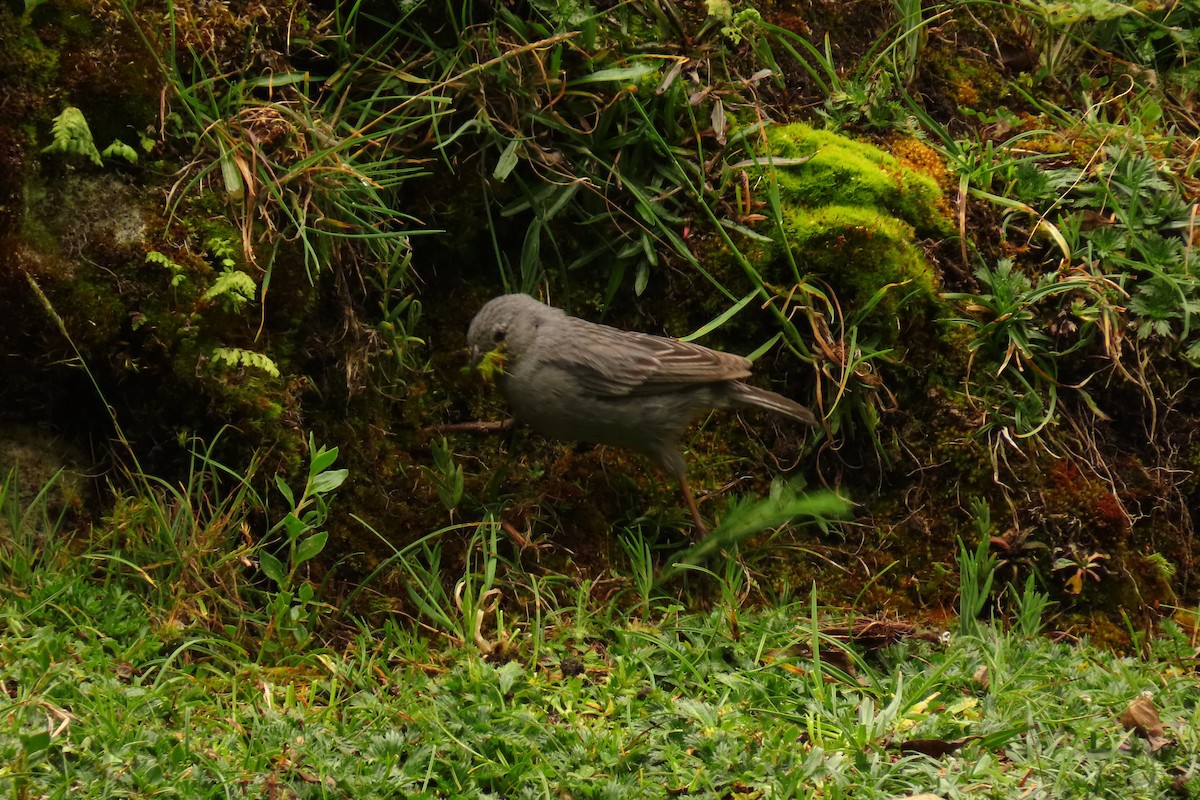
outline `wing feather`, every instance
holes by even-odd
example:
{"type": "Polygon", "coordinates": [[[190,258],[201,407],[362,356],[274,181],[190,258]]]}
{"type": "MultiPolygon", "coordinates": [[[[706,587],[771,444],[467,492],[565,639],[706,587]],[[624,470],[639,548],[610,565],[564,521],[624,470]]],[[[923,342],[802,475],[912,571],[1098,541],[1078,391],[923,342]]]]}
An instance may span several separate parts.
{"type": "Polygon", "coordinates": [[[558,352],[547,360],[570,372],[585,389],[599,396],[612,396],[650,394],[681,389],[691,385],[742,379],[750,374],[751,361],[741,356],[718,351],[699,345],[644,333],[630,332],[569,317],[569,332],[574,344],[569,353],[558,352]]]}

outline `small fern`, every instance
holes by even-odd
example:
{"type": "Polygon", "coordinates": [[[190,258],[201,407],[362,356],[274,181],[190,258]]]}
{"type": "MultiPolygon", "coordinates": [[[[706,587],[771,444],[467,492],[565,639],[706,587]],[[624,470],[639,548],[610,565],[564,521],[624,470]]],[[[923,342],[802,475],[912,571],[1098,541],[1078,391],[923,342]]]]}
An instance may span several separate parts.
{"type": "Polygon", "coordinates": [[[170,283],[171,287],[177,287],[186,277],[183,266],[175,262],[169,257],[162,253],[157,251],[151,251],[146,254],[145,263],[157,264],[166,268],[173,274],[170,283]]]}
{"type": "Polygon", "coordinates": [[[219,297],[229,302],[235,310],[239,309],[247,302],[255,299],[257,291],[257,285],[252,277],[241,271],[226,268],[202,297],[202,301],[210,301],[219,297]]]}
{"type": "Polygon", "coordinates": [[[77,155],[87,158],[98,166],[102,166],[103,162],[94,142],[90,129],[82,112],[77,107],[67,107],[53,121],[52,126],[53,142],[41,151],[45,153],[60,153],[64,155],[77,155]]]}
{"type": "Polygon", "coordinates": [[[231,240],[217,236],[210,236],[205,243],[208,253],[219,262],[220,266],[227,270],[233,270],[237,265],[235,258],[238,249],[231,240]]]}
{"type": "Polygon", "coordinates": [[[138,153],[134,148],[119,140],[115,140],[99,154],[106,158],[121,157],[131,164],[136,164],[138,159],[138,153]]]}
{"type": "Polygon", "coordinates": [[[275,362],[263,353],[237,348],[230,348],[218,347],[213,350],[211,358],[213,362],[232,368],[248,367],[265,372],[273,377],[280,377],[280,372],[275,362]]]}

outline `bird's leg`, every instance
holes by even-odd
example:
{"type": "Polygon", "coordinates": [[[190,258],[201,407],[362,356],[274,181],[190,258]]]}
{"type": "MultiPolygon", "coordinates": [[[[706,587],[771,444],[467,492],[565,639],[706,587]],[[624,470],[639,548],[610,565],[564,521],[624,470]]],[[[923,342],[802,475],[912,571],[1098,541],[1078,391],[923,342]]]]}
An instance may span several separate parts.
{"type": "Polygon", "coordinates": [[[709,532],[701,517],[695,499],[690,489],[686,476],[680,478],[681,488],[687,505],[693,518],[695,525],[694,537],[703,537],[709,532]]]}

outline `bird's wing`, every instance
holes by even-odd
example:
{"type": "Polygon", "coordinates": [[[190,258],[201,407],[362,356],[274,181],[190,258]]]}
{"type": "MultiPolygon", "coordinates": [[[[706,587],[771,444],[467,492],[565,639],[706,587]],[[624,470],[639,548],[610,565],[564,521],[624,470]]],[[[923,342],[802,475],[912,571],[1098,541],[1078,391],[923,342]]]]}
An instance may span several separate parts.
{"type": "Polygon", "coordinates": [[[741,356],[717,351],[703,346],[649,334],[624,331],[604,325],[571,319],[565,333],[570,336],[572,346],[546,356],[547,360],[568,371],[584,389],[600,396],[636,395],[672,391],[696,384],[742,379],[750,374],[751,361],[741,356]]]}

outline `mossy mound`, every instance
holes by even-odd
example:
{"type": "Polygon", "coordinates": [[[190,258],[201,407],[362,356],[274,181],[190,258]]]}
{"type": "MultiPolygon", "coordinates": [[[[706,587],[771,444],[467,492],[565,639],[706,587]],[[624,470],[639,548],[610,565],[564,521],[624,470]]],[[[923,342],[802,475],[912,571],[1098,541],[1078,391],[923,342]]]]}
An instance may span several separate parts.
{"type": "Polygon", "coordinates": [[[871,208],[906,221],[924,235],[947,232],[947,225],[940,188],[932,178],[903,165],[897,159],[875,146],[828,131],[815,129],[800,123],[768,128],[767,137],[771,155],[778,163],[772,165],[779,184],[781,198],[785,203],[811,209],[835,205],[871,208]]]}
{"type": "MultiPolygon", "coordinates": [[[[892,317],[906,301],[932,308],[940,302],[938,276],[917,242],[922,237],[944,235],[949,229],[948,217],[937,181],[909,167],[877,147],[799,123],[768,128],[767,137],[770,158],[756,171],[761,179],[774,181],[779,189],[782,246],[786,246],[799,272],[827,282],[848,314],[877,306],[880,317],[892,317]]],[[[778,276],[783,255],[776,247],[763,251],[763,276],[778,276]]]]}
{"type": "Polygon", "coordinates": [[[849,297],[849,309],[865,309],[878,294],[883,307],[894,312],[906,297],[929,304],[936,302],[938,289],[936,276],[923,254],[913,243],[914,231],[910,224],[869,207],[830,205],[811,210],[795,207],[786,209],[783,222],[784,231],[802,269],[819,274],[837,288],[844,302],[849,297]]]}

